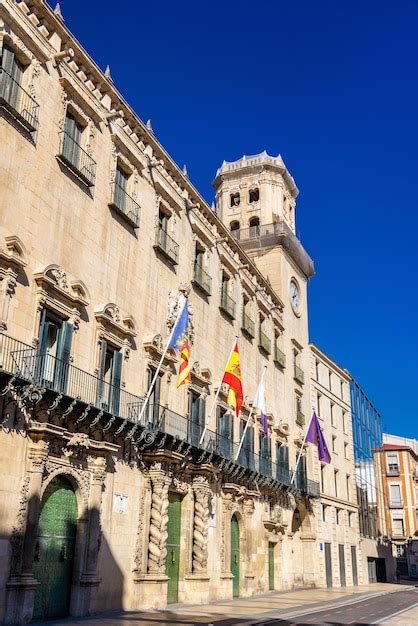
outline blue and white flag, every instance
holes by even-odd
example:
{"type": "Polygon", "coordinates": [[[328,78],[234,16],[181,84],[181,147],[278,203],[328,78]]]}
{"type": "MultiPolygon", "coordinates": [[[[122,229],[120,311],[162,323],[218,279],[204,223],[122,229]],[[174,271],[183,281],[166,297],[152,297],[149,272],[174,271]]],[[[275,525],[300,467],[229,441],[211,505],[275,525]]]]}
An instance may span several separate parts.
{"type": "Polygon", "coordinates": [[[181,304],[180,313],[177,318],[172,334],[171,339],[167,348],[181,350],[188,338],[188,302],[185,297],[183,303],[181,304]]]}

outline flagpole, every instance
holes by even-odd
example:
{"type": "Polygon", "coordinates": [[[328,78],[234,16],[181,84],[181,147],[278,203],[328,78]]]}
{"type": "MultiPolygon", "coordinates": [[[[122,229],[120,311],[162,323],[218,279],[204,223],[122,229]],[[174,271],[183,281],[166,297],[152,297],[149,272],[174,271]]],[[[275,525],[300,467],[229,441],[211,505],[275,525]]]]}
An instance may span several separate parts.
{"type": "MultiPolygon", "coordinates": [[[[254,402],[251,407],[250,413],[245,426],[239,445],[238,450],[235,457],[235,461],[237,460],[239,455],[242,448],[246,433],[248,429],[254,410],[254,402]]],[[[264,369],[258,386],[257,389],[259,388],[263,381],[267,370],[267,366],[264,366],[264,369]]]]}
{"type": "Polygon", "coordinates": [[[143,416],[156,381],[158,376],[169,346],[172,339],[179,319],[183,311],[187,301],[185,296],[176,319],[171,331],[165,347],[154,375],[145,398],[138,420],[138,424],[140,423],[143,416]]]}
{"type": "Polygon", "coordinates": [[[297,470],[300,460],[303,450],[306,440],[307,434],[309,430],[309,427],[312,421],[313,413],[306,429],[303,441],[298,455],[296,464],[291,480],[291,484],[293,484],[296,474],[297,470]]]}
{"type": "MultiPolygon", "coordinates": [[[[205,422],[205,425],[201,437],[199,441],[199,445],[202,445],[202,443],[212,416],[212,414],[220,393],[222,382],[219,385],[216,393],[214,399],[210,412],[205,422]]],[[[232,347],[225,365],[224,372],[234,351],[236,343],[239,337],[235,335],[232,347]]]]}

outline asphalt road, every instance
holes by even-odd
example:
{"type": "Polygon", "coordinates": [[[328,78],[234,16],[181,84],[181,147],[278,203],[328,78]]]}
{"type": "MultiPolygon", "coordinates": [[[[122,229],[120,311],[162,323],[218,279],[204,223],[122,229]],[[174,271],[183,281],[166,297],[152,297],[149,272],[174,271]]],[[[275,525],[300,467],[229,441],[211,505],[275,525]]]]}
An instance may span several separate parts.
{"type": "Polygon", "coordinates": [[[279,626],[313,624],[318,626],[325,625],[352,624],[360,626],[373,624],[398,612],[406,609],[418,603],[418,589],[394,593],[390,593],[370,598],[344,606],[332,609],[325,609],[317,612],[309,613],[286,619],[271,619],[264,621],[260,621],[254,620],[253,624],[259,626],[279,626]]]}

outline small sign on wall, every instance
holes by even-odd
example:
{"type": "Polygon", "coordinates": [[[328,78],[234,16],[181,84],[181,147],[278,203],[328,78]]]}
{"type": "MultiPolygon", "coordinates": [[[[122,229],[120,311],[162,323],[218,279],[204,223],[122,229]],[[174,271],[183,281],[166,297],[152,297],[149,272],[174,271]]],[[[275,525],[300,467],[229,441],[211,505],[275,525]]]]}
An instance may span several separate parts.
{"type": "Polygon", "coordinates": [[[126,494],[120,493],[116,493],[115,492],[114,497],[113,512],[123,514],[127,513],[128,507],[128,495],[126,494]]]}

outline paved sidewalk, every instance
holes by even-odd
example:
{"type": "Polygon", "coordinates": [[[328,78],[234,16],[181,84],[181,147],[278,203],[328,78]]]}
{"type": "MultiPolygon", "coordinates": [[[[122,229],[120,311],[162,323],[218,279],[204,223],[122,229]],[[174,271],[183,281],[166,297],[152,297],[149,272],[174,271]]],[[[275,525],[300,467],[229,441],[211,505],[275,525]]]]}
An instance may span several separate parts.
{"type": "Polygon", "coordinates": [[[382,626],[416,626],[418,623],[418,606],[415,606],[392,617],[388,617],[388,619],[378,623],[382,626]]]}
{"type": "Polygon", "coordinates": [[[71,625],[108,626],[164,626],[172,623],[178,626],[189,626],[193,624],[211,624],[218,626],[225,626],[239,623],[242,626],[270,618],[289,618],[303,613],[316,611],[325,608],[336,608],[357,602],[362,599],[390,593],[405,591],[405,586],[401,585],[377,583],[373,585],[335,589],[309,589],[267,593],[245,598],[238,598],[233,600],[216,602],[205,605],[171,605],[168,609],[153,611],[135,612],[131,611],[103,614],[88,618],[68,618],[64,620],[43,622],[49,626],[56,624],[71,625]]]}

